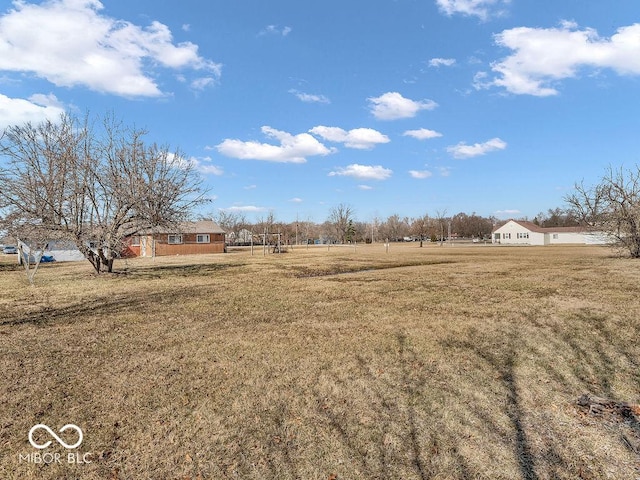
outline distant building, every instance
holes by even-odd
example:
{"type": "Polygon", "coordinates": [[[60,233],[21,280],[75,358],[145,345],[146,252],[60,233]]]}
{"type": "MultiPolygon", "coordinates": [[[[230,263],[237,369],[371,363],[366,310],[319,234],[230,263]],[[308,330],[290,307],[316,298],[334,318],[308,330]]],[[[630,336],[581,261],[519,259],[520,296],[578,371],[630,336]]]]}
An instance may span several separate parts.
{"type": "Polygon", "coordinates": [[[122,255],[124,257],[148,257],[172,255],[201,254],[221,253],[225,252],[225,231],[214,222],[209,220],[191,222],[184,222],[173,228],[156,229],[128,237],[122,255]]]}
{"type": "Polygon", "coordinates": [[[569,244],[607,244],[608,240],[606,234],[581,227],[541,227],[529,221],[509,220],[503,225],[497,228],[492,231],[492,243],[497,244],[522,245],[546,245],[569,244]]]}
{"type": "Polygon", "coordinates": [[[253,237],[253,233],[247,229],[243,229],[236,233],[234,232],[230,232],[226,234],[226,243],[229,245],[250,245],[252,241],[253,237]]]}
{"type": "MultiPolygon", "coordinates": [[[[73,242],[64,240],[52,240],[47,242],[42,253],[43,257],[47,257],[47,261],[65,262],[86,260],[84,256],[73,242]]],[[[28,258],[31,263],[35,262],[37,256],[40,252],[42,246],[34,242],[27,240],[19,240],[18,243],[24,254],[24,261],[28,258]]],[[[21,262],[23,259],[20,255],[17,262],[21,262]]]]}

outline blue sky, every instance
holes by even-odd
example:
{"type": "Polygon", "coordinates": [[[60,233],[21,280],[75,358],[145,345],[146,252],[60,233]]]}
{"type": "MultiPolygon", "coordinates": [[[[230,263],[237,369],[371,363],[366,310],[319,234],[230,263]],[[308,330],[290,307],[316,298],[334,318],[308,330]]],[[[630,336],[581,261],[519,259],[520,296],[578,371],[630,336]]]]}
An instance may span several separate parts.
{"type": "Polygon", "coordinates": [[[58,117],[61,112],[102,115],[111,110],[126,123],[150,130],[147,139],[179,148],[198,166],[213,201],[202,212],[236,211],[254,220],[272,211],[278,220],[325,220],[332,206],[349,204],[362,222],[396,213],[405,216],[465,212],[501,218],[532,216],[560,205],[576,181],[596,182],[608,166],[635,165],[640,159],[640,3],[636,0],[509,0],[325,0],[317,3],[294,0],[184,0],[180,2],[71,0],[31,1],[0,1],[0,126],[58,117]]]}

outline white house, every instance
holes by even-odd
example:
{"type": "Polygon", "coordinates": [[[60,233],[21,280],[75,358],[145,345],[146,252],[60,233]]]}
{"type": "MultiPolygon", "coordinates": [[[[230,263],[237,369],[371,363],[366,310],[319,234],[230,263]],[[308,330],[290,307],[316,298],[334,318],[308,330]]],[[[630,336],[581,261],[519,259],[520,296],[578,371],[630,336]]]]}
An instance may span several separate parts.
{"type": "Polygon", "coordinates": [[[607,240],[606,236],[600,232],[589,231],[583,227],[541,227],[529,221],[514,220],[510,220],[503,225],[493,230],[492,235],[492,243],[497,244],[524,245],[543,245],[566,244],[606,244],[607,240]]]}
{"type": "MultiPolygon", "coordinates": [[[[50,257],[54,261],[62,262],[73,261],[80,261],[85,260],[84,256],[72,242],[57,240],[54,240],[47,242],[46,247],[43,253],[43,256],[50,257]]],[[[24,254],[28,256],[31,262],[33,262],[35,255],[39,249],[38,247],[33,247],[34,251],[32,254],[32,247],[28,241],[24,241],[19,240],[18,242],[24,253],[24,254]]],[[[20,261],[20,257],[18,257],[18,261],[20,261]]]]}

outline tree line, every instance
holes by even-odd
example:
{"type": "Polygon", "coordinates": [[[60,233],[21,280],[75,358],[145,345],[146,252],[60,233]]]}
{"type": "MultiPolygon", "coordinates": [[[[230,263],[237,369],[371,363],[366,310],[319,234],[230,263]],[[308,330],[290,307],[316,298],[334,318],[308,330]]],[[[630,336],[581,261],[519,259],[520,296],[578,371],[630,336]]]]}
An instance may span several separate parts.
{"type": "MultiPolygon", "coordinates": [[[[324,222],[319,223],[312,220],[298,220],[291,222],[278,221],[273,210],[251,222],[244,213],[223,210],[209,214],[227,233],[229,243],[241,245],[251,242],[250,234],[254,235],[253,241],[261,242],[265,231],[270,234],[280,234],[283,242],[289,244],[298,244],[319,240],[325,243],[359,243],[411,241],[428,242],[438,242],[453,238],[458,239],[466,239],[489,240],[493,230],[505,222],[493,216],[486,217],[473,213],[469,214],[462,212],[448,216],[445,211],[437,211],[432,214],[427,213],[416,217],[403,216],[396,213],[384,218],[377,217],[367,221],[359,220],[352,206],[342,203],[330,208],[324,222]]],[[[570,210],[555,208],[538,214],[532,221],[541,227],[574,226],[580,223],[570,210]]]]}
{"type": "MultiPolygon", "coordinates": [[[[10,126],[0,135],[0,229],[14,237],[25,239],[42,252],[48,241],[59,240],[73,243],[98,273],[104,270],[111,272],[127,237],[163,227],[173,227],[192,217],[194,210],[207,201],[201,178],[192,162],[179,150],[172,150],[166,145],[145,142],[146,130],[126,126],[111,114],[99,118],[87,116],[80,118],[64,113],[59,120],[10,126]]],[[[342,203],[331,208],[324,222],[305,221],[279,222],[272,211],[251,223],[242,213],[220,211],[212,215],[233,241],[243,242],[242,232],[278,234],[284,243],[302,243],[317,239],[336,243],[416,240],[421,242],[440,241],[450,238],[488,239],[493,229],[500,225],[498,218],[460,212],[453,215],[438,211],[415,217],[393,214],[385,218],[359,219],[351,206],[342,203]]],[[[532,221],[543,227],[575,226],[579,225],[606,233],[614,246],[621,248],[632,257],[640,259],[640,165],[627,169],[609,167],[604,176],[592,187],[577,182],[574,192],[565,197],[567,206],[539,213],[532,221]]]]}

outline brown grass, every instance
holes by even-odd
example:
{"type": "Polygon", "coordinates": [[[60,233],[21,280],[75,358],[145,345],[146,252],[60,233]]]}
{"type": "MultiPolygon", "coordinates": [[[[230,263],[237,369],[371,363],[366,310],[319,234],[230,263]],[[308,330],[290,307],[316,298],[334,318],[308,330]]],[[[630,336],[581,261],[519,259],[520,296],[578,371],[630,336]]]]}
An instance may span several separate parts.
{"type": "MultiPolygon", "coordinates": [[[[213,479],[517,479],[636,479],[640,474],[640,425],[635,417],[588,413],[575,404],[583,392],[637,404],[640,400],[640,310],[638,261],[612,257],[609,250],[593,247],[426,247],[394,245],[387,255],[381,245],[356,248],[298,248],[281,255],[241,252],[220,255],[131,260],[115,265],[126,273],[95,277],[88,263],[44,265],[31,288],[20,270],[0,269],[0,478],[15,479],[213,479]],[[26,440],[30,427],[41,422],[56,430],[70,422],[83,428],[84,441],[77,451],[90,454],[91,464],[32,464],[18,456],[36,451],[26,440]]],[[[68,453],[55,443],[44,451],[68,453]]]]}

